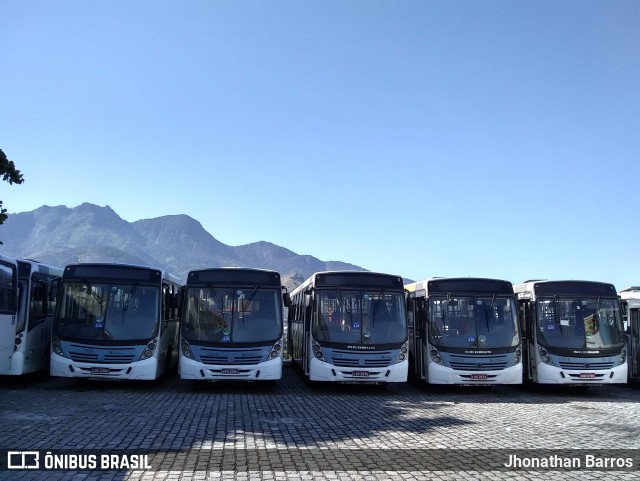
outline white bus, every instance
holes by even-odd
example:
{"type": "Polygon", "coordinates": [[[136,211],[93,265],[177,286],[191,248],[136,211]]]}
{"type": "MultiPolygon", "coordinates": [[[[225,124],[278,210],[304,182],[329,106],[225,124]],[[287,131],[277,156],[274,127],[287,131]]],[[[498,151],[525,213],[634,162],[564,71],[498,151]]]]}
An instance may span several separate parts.
{"type": "Polygon", "coordinates": [[[640,381],[640,286],[633,286],[622,290],[619,294],[621,300],[625,307],[627,342],[628,375],[629,380],[640,381]]]}
{"type": "Polygon", "coordinates": [[[544,384],[559,384],[586,385],[616,383],[625,383],[627,379],[627,370],[625,338],[619,299],[614,286],[608,283],[585,281],[552,281],[532,280],[513,286],[519,306],[520,325],[523,333],[524,380],[544,384]]]}
{"type": "Polygon", "coordinates": [[[60,298],[54,315],[50,370],[52,376],[105,379],[155,380],[177,363],[178,343],[178,301],[180,282],[177,278],[159,269],[137,266],[105,263],[101,264],[79,264],[67,266],[64,271],[60,298]]]}
{"type": "Polygon", "coordinates": [[[408,303],[410,350],[410,375],[412,379],[424,381],[430,384],[485,385],[522,383],[522,370],[520,336],[518,326],[517,310],[513,288],[509,281],[479,278],[433,278],[405,285],[409,295],[408,303]]]}
{"type": "Polygon", "coordinates": [[[0,286],[2,310],[0,316],[0,338],[1,346],[0,375],[20,375],[43,370],[48,370],[52,319],[55,307],[58,284],[62,275],[62,269],[50,266],[31,260],[15,260],[2,256],[0,263],[0,286]],[[15,300],[16,286],[18,298],[15,300]]]}
{"type": "Polygon", "coordinates": [[[180,336],[179,374],[181,379],[197,381],[240,380],[253,381],[275,381],[281,379],[283,363],[283,303],[288,305],[288,295],[284,293],[279,273],[268,270],[245,268],[213,268],[189,272],[183,295],[180,336]]]}
{"type": "Polygon", "coordinates": [[[400,276],[360,271],[331,271],[315,273],[292,292],[288,320],[288,348],[293,361],[310,381],[387,383],[406,382],[408,370],[408,344],[404,286],[400,276]]]}
{"type": "Polygon", "coordinates": [[[18,339],[16,335],[17,331],[18,313],[18,267],[15,259],[0,255],[0,373],[6,373],[10,372],[14,352],[17,348],[16,342],[18,339]]]}

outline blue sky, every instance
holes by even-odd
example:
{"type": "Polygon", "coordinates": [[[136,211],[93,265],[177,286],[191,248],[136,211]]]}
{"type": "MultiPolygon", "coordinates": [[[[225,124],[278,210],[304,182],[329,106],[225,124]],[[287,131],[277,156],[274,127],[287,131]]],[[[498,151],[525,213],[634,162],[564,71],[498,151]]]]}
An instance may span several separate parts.
{"type": "Polygon", "coordinates": [[[109,206],[127,221],[184,213],[200,221],[216,239],[233,246],[264,240],[319,259],[348,261],[371,270],[400,274],[416,280],[432,276],[487,276],[519,282],[529,278],[586,279],[612,282],[620,289],[640,282],[638,202],[640,140],[640,1],[308,1],[39,1],[3,0],[0,4],[0,147],[25,175],[21,186],[0,185],[0,197],[10,212],[30,211],[44,204],[75,206],[85,202],[109,206]]]}

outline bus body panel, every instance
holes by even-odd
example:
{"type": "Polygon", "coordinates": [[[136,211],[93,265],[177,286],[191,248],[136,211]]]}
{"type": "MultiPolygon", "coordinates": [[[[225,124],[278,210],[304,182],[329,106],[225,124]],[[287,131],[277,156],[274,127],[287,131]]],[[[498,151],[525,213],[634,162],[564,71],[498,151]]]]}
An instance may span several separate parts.
{"type": "Polygon", "coordinates": [[[280,274],[271,270],[248,268],[209,268],[189,272],[184,290],[183,309],[180,331],[180,344],[178,370],[180,379],[196,381],[274,381],[282,378],[283,362],[283,296],[280,274]],[[280,331],[275,339],[268,336],[258,339],[260,332],[269,322],[280,331]],[[191,329],[187,326],[192,319],[197,326],[191,329]],[[196,300],[196,293],[199,307],[192,306],[196,300]],[[243,340],[238,341],[236,336],[244,336],[243,340]],[[248,324],[253,327],[243,330],[248,324]],[[208,337],[212,340],[201,340],[208,337]],[[269,314],[261,314],[265,310],[269,314]]]}
{"type": "MultiPolygon", "coordinates": [[[[0,347],[0,374],[12,374],[11,369],[14,352],[14,346],[12,341],[11,346],[4,346],[0,347]]],[[[0,335],[3,338],[4,344],[8,344],[7,340],[13,341],[15,337],[15,330],[5,329],[0,329],[0,335]]],[[[6,319],[2,318],[5,316],[0,316],[0,323],[5,323],[6,319]]]]}

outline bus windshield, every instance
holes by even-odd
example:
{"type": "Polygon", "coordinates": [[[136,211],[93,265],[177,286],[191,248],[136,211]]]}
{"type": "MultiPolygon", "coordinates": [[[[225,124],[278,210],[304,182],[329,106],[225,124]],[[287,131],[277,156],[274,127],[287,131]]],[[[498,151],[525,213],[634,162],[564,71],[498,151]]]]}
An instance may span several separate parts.
{"type": "Polygon", "coordinates": [[[457,348],[506,348],[518,346],[519,336],[517,320],[517,310],[514,298],[492,296],[488,297],[438,296],[431,298],[429,303],[430,313],[429,340],[435,346],[457,348]]]}
{"type": "Polygon", "coordinates": [[[618,347],[624,343],[625,338],[621,314],[617,300],[597,298],[538,298],[536,305],[537,309],[538,333],[540,342],[549,347],[564,348],[595,349],[602,349],[618,347]]]}
{"type": "Polygon", "coordinates": [[[334,343],[355,345],[360,344],[381,344],[400,343],[406,341],[407,331],[404,298],[401,293],[392,293],[381,290],[354,291],[335,289],[323,289],[318,291],[317,301],[318,315],[314,318],[313,335],[316,340],[334,343]]]}
{"type": "Polygon", "coordinates": [[[159,288],[132,284],[117,284],[107,283],[91,284],[87,282],[65,282],[63,286],[63,294],[59,306],[59,310],[54,327],[54,333],[59,336],[79,340],[97,340],[120,341],[147,340],[156,336],[158,328],[158,310],[159,288]]]}
{"type": "Polygon", "coordinates": [[[181,328],[182,336],[189,341],[200,341],[225,344],[238,343],[274,342],[282,336],[281,298],[279,290],[262,288],[256,286],[248,288],[228,288],[188,287],[183,322],[181,328]]]}

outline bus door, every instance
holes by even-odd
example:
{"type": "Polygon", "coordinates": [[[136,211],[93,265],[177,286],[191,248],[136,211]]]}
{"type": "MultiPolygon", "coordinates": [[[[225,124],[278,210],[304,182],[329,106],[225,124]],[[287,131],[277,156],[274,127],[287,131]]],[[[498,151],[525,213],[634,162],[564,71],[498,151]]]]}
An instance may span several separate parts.
{"type": "Polygon", "coordinates": [[[428,338],[427,332],[426,299],[423,297],[413,298],[412,318],[414,316],[414,350],[413,369],[417,379],[426,379],[428,371],[425,365],[425,357],[424,353],[425,349],[424,343],[426,343],[428,338]]]}
{"type": "Polygon", "coordinates": [[[305,304],[303,322],[303,345],[302,360],[305,375],[309,375],[310,363],[310,353],[312,352],[311,343],[312,331],[311,327],[313,318],[316,315],[314,305],[315,305],[313,291],[304,294],[304,302],[305,304]]]}
{"type": "Polygon", "coordinates": [[[630,337],[629,356],[630,364],[629,368],[630,378],[640,380],[640,308],[628,308],[628,315],[630,330],[630,337]]]}
{"type": "Polygon", "coordinates": [[[45,281],[34,276],[31,279],[30,294],[28,300],[28,311],[27,324],[25,329],[27,333],[27,344],[24,351],[25,357],[25,370],[30,370],[33,365],[43,364],[49,349],[50,339],[47,330],[47,300],[46,298],[47,290],[45,281]]]}
{"type": "Polygon", "coordinates": [[[518,318],[520,323],[522,358],[524,365],[523,374],[527,380],[533,380],[533,375],[532,368],[535,364],[535,341],[534,337],[537,332],[533,326],[534,314],[532,311],[532,304],[530,300],[525,300],[521,301],[518,301],[518,318]]]}

